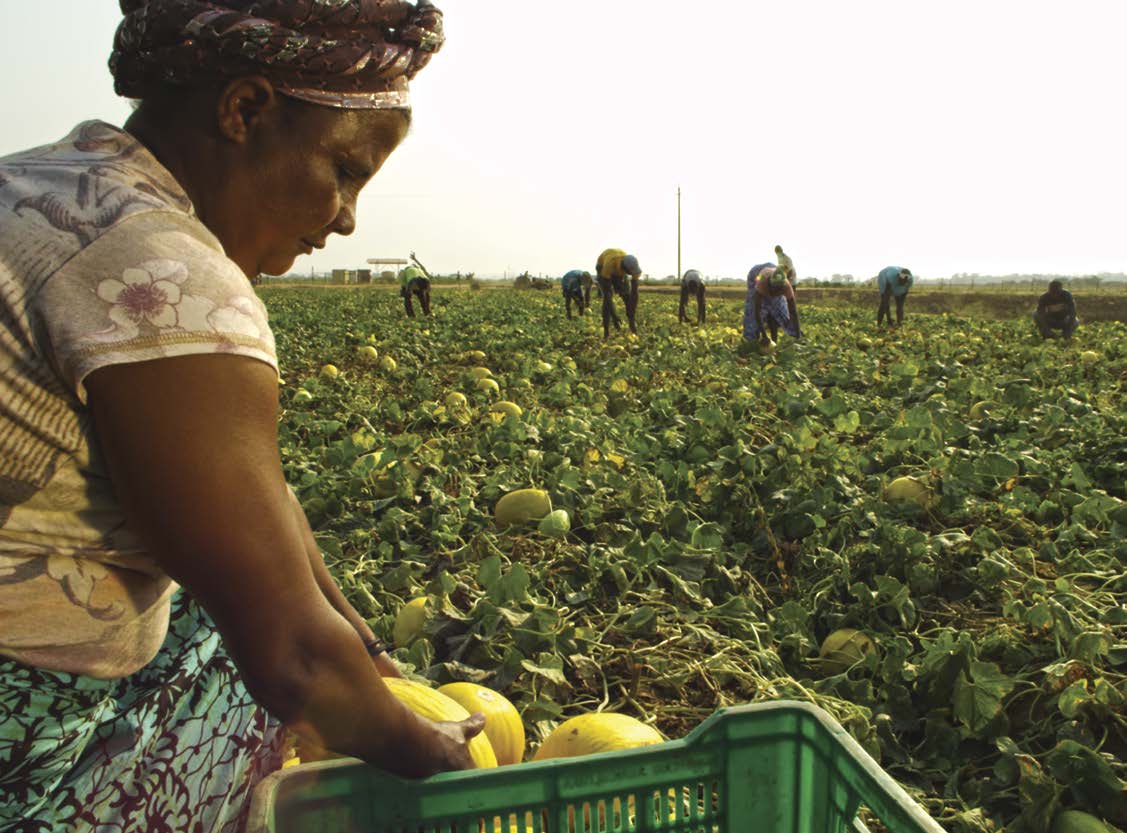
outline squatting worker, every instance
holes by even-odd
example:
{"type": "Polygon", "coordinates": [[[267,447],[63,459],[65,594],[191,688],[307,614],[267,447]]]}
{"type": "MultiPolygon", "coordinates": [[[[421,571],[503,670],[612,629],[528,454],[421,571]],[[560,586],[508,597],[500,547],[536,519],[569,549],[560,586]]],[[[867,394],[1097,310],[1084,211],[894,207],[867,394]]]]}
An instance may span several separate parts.
{"type": "Polygon", "coordinates": [[[417,299],[422,309],[424,315],[429,316],[431,312],[430,303],[430,295],[431,281],[429,273],[421,263],[417,260],[412,251],[411,256],[413,263],[399,271],[400,293],[404,301],[405,311],[408,317],[414,317],[412,298],[417,299]]]}
{"type": "Polygon", "coordinates": [[[877,278],[878,290],[881,299],[878,311],[877,323],[879,327],[887,317],[888,325],[892,324],[890,302],[895,298],[896,310],[896,325],[902,324],[905,300],[914,283],[914,277],[909,269],[896,266],[889,266],[880,271],[877,278]]]}
{"type": "Polygon", "coordinates": [[[703,324],[705,319],[705,283],[699,270],[691,269],[685,272],[682,278],[679,311],[679,321],[683,323],[687,320],[686,313],[686,305],[690,297],[696,297],[697,314],[696,323],[703,324]]]}
{"type": "Polygon", "coordinates": [[[642,273],[637,258],[621,249],[610,248],[601,253],[596,262],[596,276],[602,301],[602,313],[604,332],[604,338],[609,337],[609,326],[612,320],[617,330],[621,330],[621,323],[614,308],[613,294],[617,294],[623,298],[630,332],[636,334],[636,314],[639,280],[642,273]]]}
{"type": "Polygon", "coordinates": [[[1033,317],[1039,332],[1043,339],[1052,338],[1058,330],[1062,338],[1070,339],[1079,325],[1074,298],[1071,293],[1064,289],[1061,280],[1054,280],[1049,283],[1048,291],[1041,295],[1033,317]]]}
{"type": "Polygon", "coordinates": [[[775,264],[765,263],[754,266],[749,272],[747,279],[747,290],[743,319],[743,334],[748,341],[765,342],[770,334],[771,341],[777,341],[779,328],[796,339],[801,339],[801,332],[793,287],[775,264]]]}
{"type": "Polygon", "coordinates": [[[572,318],[571,308],[573,301],[577,306],[579,314],[583,315],[589,302],[589,289],[591,282],[591,273],[576,269],[568,272],[561,278],[561,286],[568,320],[572,318]],[[586,278],[587,293],[584,292],[584,278],[586,278]]]}
{"type": "Polygon", "coordinates": [[[412,777],[472,766],[466,740],[483,729],[480,714],[458,724],[419,718],[392,696],[381,677],[399,672],[330,577],[296,497],[283,480],[277,440],[278,374],[274,339],[250,277],[289,271],[296,257],[355,229],[357,194],[403,139],[409,127],[408,82],[442,44],[441,13],[424,0],[261,0],[248,15],[246,0],[125,0],[110,62],[117,92],[139,102],[123,128],[89,120],[59,141],[0,159],[0,711],[0,829],[234,831],[242,829],[253,785],[280,765],[284,725],[392,772],[412,777]]]}

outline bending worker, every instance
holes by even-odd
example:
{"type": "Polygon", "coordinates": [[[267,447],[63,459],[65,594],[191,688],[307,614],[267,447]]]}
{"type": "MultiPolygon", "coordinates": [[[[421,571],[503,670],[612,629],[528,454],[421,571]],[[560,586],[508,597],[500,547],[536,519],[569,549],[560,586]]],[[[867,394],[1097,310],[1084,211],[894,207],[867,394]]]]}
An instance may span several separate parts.
{"type": "Polygon", "coordinates": [[[743,322],[744,338],[754,342],[767,342],[769,330],[771,341],[777,341],[779,327],[797,339],[802,338],[793,287],[775,264],[765,263],[757,265],[750,270],[747,279],[747,291],[743,322]]]}
{"type": "Polygon", "coordinates": [[[584,315],[588,300],[584,294],[583,279],[585,275],[590,287],[590,273],[576,269],[568,272],[561,278],[561,286],[566,308],[567,319],[572,319],[571,309],[573,301],[577,304],[579,314],[584,315]]]}
{"type": "Polygon", "coordinates": [[[682,324],[687,320],[685,310],[689,298],[695,295],[697,304],[697,325],[703,325],[705,318],[705,283],[699,270],[691,269],[685,272],[682,278],[679,312],[679,320],[682,324]]]}
{"type": "Polygon", "coordinates": [[[607,249],[598,257],[596,267],[596,277],[602,299],[602,312],[604,332],[604,338],[609,338],[609,326],[612,320],[617,330],[621,330],[621,324],[614,309],[613,294],[619,294],[624,301],[630,332],[636,334],[636,312],[638,297],[638,287],[641,271],[637,258],[620,249],[607,249]]]}
{"type": "Polygon", "coordinates": [[[1060,331],[1061,338],[1070,339],[1078,326],[1078,321],[1075,304],[1072,294],[1064,289],[1061,280],[1052,280],[1049,285],[1048,291],[1040,296],[1033,318],[1043,339],[1054,337],[1054,331],[1060,331]]]}
{"type": "Polygon", "coordinates": [[[896,305],[896,322],[898,326],[902,323],[905,299],[914,283],[914,277],[909,269],[895,266],[889,266],[881,270],[877,277],[878,289],[881,299],[878,311],[878,328],[886,317],[890,326],[892,322],[890,303],[894,297],[896,305]]]}
{"type": "Polygon", "coordinates": [[[431,282],[429,273],[417,259],[413,251],[410,256],[413,263],[400,271],[399,276],[401,287],[400,293],[404,300],[405,310],[408,317],[414,317],[414,311],[412,303],[412,296],[418,299],[424,315],[430,316],[430,286],[431,282]]]}

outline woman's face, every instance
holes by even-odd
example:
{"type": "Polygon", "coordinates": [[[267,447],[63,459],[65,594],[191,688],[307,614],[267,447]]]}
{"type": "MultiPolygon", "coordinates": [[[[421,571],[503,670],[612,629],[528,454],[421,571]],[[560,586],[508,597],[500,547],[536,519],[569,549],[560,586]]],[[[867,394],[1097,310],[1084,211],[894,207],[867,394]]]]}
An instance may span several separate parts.
{"type": "Polygon", "coordinates": [[[409,128],[409,116],[401,110],[344,110],[281,99],[277,113],[264,121],[249,144],[249,170],[242,191],[238,232],[227,245],[229,256],[241,265],[266,274],[283,274],[289,270],[298,256],[323,248],[330,234],[351,234],[355,227],[358,194],[404,138],[409,128]]]}

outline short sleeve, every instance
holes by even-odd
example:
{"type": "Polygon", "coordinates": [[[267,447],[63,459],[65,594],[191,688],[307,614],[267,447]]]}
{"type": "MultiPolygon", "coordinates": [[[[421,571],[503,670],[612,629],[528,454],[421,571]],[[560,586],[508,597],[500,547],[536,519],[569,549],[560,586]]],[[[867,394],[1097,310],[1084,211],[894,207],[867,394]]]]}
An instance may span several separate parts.
{"type": "Polygon", "coordinates": [[[195,354],[221,353],[246,356],[267,363],[277,372],[277,356],[266,310],[242,271],[223,251],[218,241],[198,220],[184,213],[148,212],[126,219],[79,253],[50,279],[35,301],[35,313],[47,337],[50,359],[65,382],[85,404],[84,379],[93,371],[106,366],[195,354]]]}

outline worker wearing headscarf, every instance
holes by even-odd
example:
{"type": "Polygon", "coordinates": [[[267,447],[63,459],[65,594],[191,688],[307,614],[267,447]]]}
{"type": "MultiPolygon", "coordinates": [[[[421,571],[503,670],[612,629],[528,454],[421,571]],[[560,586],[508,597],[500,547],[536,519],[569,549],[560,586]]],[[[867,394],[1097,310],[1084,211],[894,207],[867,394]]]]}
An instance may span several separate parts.
{"type": "Polygon", "coordinates": [[[596,277],[602,299],[604,338],[609,338],[609,326],[612,320],[617,330],[621,330],[621,324],[614,309],[613,294],[617,294],[623,298],[630,332],[636,334],[636,314],[639,280],[642,273],[637,258],[621,249],[611,248],[603,251],[597,259],[596,268],[596,277]]]}
{"type": "Polygon", "coordinates": [[[790,283],[774,263],[757,264],[750,270],[747,279],[747,292],[743,320],[744,337],[750,341],[767,342],[769,332],[771,341],[777,341],[779,328],[798,339],[802,338],[794,290],[790,283]]]}
{"type": "Polygon", "coordinates": [[[442,44],[441,14],[426,0],[125,0],[110,63],[118,93],[139,100],[124,126],[86,121],[65,138],[0,160],[0,376],[0,755],[0,829],[48,831],[183,831],[225,833],[244,830],[254,786],[282,764],[286,725],[338,752],[410,778],[473,766],[466,742],[482,727],[476,719],[439,725],[415,714],[392,695],[383,678],[400,674],[366,621],[335,585],[296,494],[285,483],[278,450],[278,358],[265,308],[250,284],[258,274],[282,274],[333,235],[353,232],[358,194],[405,137],[409,124],[408,82],[442,44]]]}

